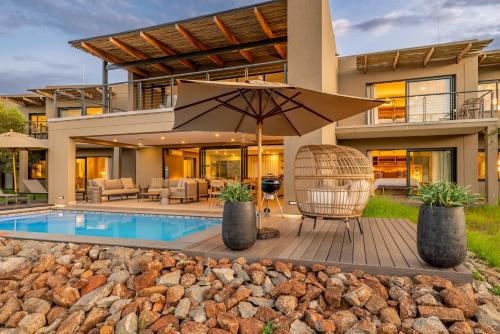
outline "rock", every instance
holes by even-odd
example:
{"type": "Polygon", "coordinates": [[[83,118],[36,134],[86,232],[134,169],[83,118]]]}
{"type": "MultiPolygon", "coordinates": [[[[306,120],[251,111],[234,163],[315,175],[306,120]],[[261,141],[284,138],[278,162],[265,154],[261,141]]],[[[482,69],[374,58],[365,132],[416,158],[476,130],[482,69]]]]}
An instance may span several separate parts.
{"type": "Polygon", "coordinates": [[[417,315],[417,306],[414,302],[410,297],[404,297],[400,302],[399,306],[400,314],[400,318],[402,319],[415,318],[417,315]]]}
{"type": "Polygon", "coordinates": [[[234,270],[227,268],[215,268],[211,270],[216,276],[219,280],[223,282],[223,284],[229,284],[234,278],[234,270]]]}
{"type": "Polygon", "coordinates": [[[401,320],[395,308],[389,307],[383,308],[385,309],[380,310],[380,320],[384,323],[391,323],[397,326],[397,327],[401,326],[401,320]]]}
{"type": "Polygon", "coordinates": [[[441,290],[440,295],[442,298],[444,303],[448,306],[453,308],[457,308],[462,310],[466,318],[470,318],[474,316],[477,312],[478,308],[474,300],[473,300],[463,291],[457,288],[450,288],[441,290]]]}
{"type": "Polygon", "coordinates": [[[168,290],[169,288],[165,286],[157,285],[155,286],[151,286],[140,290],[139,292],[139,296],[144,297],[148,297],[154,294],[165,294],[168,290]]]}
{"type": "Polygon", "coordinates": [[[120,300],[120,297],[111,295],[111,296],[106,297],[97,302],[96,306],[102,308],[109,308],[112,304],[118,300],[120,300]]]}
{"type": "Polygon", "coordinates": [[[11,327],[13,328],[18,327],[18,324],[22,318],[24,318],[27,314],[28,316],[28,312],[24,311],[20,311],[16,312],[9,317],[8,321],[5,322],[5,327],[11,327]]]}
{"type": "Polygon", "coordinates": [[[5,272],[5,273],[14,271],[15,270],[21,266],[25,261],[26,263],[26,258],[24,257],[11,256],[4,259],[0,263],[0,272],[5,272]]]}
{"type": "Polygon", "coordinates": [[[396,325],[389,323],[383,323],[379,325],[377,329],[377,334],[397,334],[398,332],[398,328],[396,325]]]}
{"type": "Polygon", "coordinates": [[[110,314],[114,314],[123,310],[123,308],[132,302],[132,299],[120,299],[112,303],[109,309],[110,314]]]}
{"type": "Polygon", "coordinates": [[[165,328],[170,329],[168,328],[173,328],[178,329],[179,325],[179,320],[174,316],[170,314],[161,317],[154,322],[149,328],[150,329],[154,332],[157,332],[161,330],[159,329],[165,328]]]}
{"type": "Polygon", "coordinates": [[[69,307],[73,305],[80,298],[80,294],[78,290],[72,287],[68,286],[59,286],[61,287],[57,287],[52,290],[52,301],[56,304],[63,307],[69,307]]]}
{"type": "Polygon", "coordinates": [[[153,260],[152,256],[147,254],[143,254],[132,258],[127,262],[128,268],[130,273],[134,275],[138,274],[143,271],[144,268],[147,268],[148,263],[151,263],[153,260]]]}
{"type": "Polygon", "coordinates": [[[315,332],[314,330],[309,327],[306,323],[297,319],[298,320],[293,321],[290,326],[290,334],[305,334],[309,333],[314,334],[315,332]]]}
{"type": "Polygon", "coordinates": [[[492,304],[486,304],[481,306],[480,306],[478,311],[477,314],[478,323],[487,325],[488,326],[492,328],[498,332],[500,332],[500,314],[495,308],[492,304]]]}
{"type": "Polygon", "coordinates": [[[240,319],[239,322],[239,334],[261,334],[263,330],[265,324],[261,321],[255,318],[250,318],[248,319],[240,319]]]}
{"type": "Polygon", "coordinates": [[[167,289],[166,297],[165,302],[171,304],[175,304],[183,297],[185,292],[185,288],[181,285],[176,285],[167,289]]]}
{"type": "Polygon", "coordinates": [[[13,297],[8,299],[5,303],[0,309],[0,324],[2,324],[9,319],[10,316],[16,312],[21,310],[21,305],[19,301],[15,298],[13,297]]]}
{"type": "Polygon", "coordinates": [[[417,298],[415,298],[415,303],[419,305],[430,306],[440,306],[440,304],[436,299],[431,293],[427,293],[422,295],[417,298]]]}
{"type": "Polygon", "coordinates": [[[448,328],[450,334],[474,334],[473,330],[470,325],[466,322],[457,322],[448,328]]]}
{"type": "Polygon", "coordinates": [[[159,285],[165,285],[163,286],[171,287],[179,284],[181,275],[181,272],[177,270],[178,271],[169,272],[156,279],[156,284],[159,285]]]}
{"type": "Polygon", "coordinates": [[[295,310],[297,306],[297,297],[289,295],[283,295],[279,297],[278,297],[275,302],[275,307],[281,312],[286,315],[295,310]]]}
{"type": "Polygon", "coordinates": [[[80,309],[82,309],[87,312],[100,300],[110,295],[113,289],[114,283],[110,282],[103,286],[98,288],[87,294],[81,297],[76,303],[71,306],[70,311],[74,311],[80,309]]]}
{"type": "Polygon", "coordinates": [[[80,324],[84,321],[85,317],[85,312],[81,310],[72,313],[65,319],[60,324],[56,333],[59,334],[68,334],[76,332],[77,329],[80,324]]]}
{"type": "Polygon", "coordinates": [[[32,313],[34,314],[29,314],[19,321],[18,326],[18,330],[26,332],[30,334],[34,334],[37,330],[45,326],[46,322],[45,315],[40,313],[32,313]]]}
{"type": "Polygon", "coordinates": [[[181,327],[181,334],[207,334],[208,332],[208,328],[206,325],[202,324],[192,321],[187,321],[183,323],[181,327]]]}
{"type": "Polygon", "coordinates": [[[176,262],[176,260],[169,254],[163,254],[161,259],[162,263],[162,265],[166,268],[171,268],[175,266],[176,262]]]}
{"type": "Polygon", "coordinates": [[[206,322],[207,319],[205,311],[204,306],[200,306],[193,308],[189,313],[189,315],[195,322],[202,323],[206,322]]]}
{"type": "Polygon", "coordinates": [[[353,306],[362,307],[368,301],[372,294],[371,290],[368,286],[362,285],[362,286],[343,295],[343,299],[350,305],[353,306]]]}
{"type": "Polygon", "coordinates": [[[57,328],[59,327],[62,322],[62,318],[56,318],[54,322],[47,326],[41,328],[36,331],[36,334],[52,334],[56,333],[57,328]]]}
{"type": "Polygon", "coordinates": [[[50,254],[48,254],[40,257],[33,267],[32,272],[37,273],[42,273],[50,270],[56,263],[54,255],[50,254]]]}
{"type": "Polygon", "coordinates": [[[336,327],[337,333],[342,334],[344,333],[355,324],[358,320],[358,319],[351,310],[345,310],[343,311],[339,311],[333,314],[330,318],[334,323],[336,327]]]}
{"type": "Polygon", "coordinates": [[[184,298],[180,300],[175,310],[175,317],[182,320],[187,318],[190,308],[190,301],[188,298],[184,298]]]}
{"type": "Polygon", "coordinates": [[[217,318],[217,321],[219,325],[222,329],[226,330],[233,334],[234,334],[238,333],[239,325],[238,319],[234,316],[227,313],[220,313],[217,318]]]}
{"type": "Polygon", "coordinates": [[[125,270],[120,270],[120,271],[112,273],[108,278],[108,282],[122,283],[126,283],[130,276],[129,272],[125,270]]]}
{"type": "Polygon", "coordinates": [[[383,298],[378,294],[372,294],[364,306],[370,313],[374,314],[378,314],[380,310],[386,307],[387,307],[387,303],[385,299],[383,298]]]}
{"type": "Polygon", "coordinates": [[[114,334],[114,327],[109,325],[105,325],[101,327],[100,330],[99,334],[114,334]]]}
{"type": "Polygon", "coordinates": [[[187,295],[192,297],[197,303],[201,303],[206,299],[207,299],[209,291],[210,291],[210,287],[206,286],[203,287],[198,285],[192,285],[188,290],[188,291],[187,295]]]}
{"type": "Polygon", "coordinates": [[[252,317],[256,314],[257,310],[257,308],[253,306],[250,302],[242,302],[238,304],[238,309],[242,318],[245,319],[251,318],[252,317]]]}
{"type": "Polygon", "coordinates": [[[306,293],[306,286],[304,283],[294,280],[290,280],[288,281],[284,281],[277,284],[273,289],[271,294],[274,298],[275,297],[282,295],[292,295],[296,297],[300,297],[305,295],[306,293]]]}
{"type": "Polygon", "coordinates": [[[436,317],[431,317],[427,318],[420,318],[416,319],[413,325],[413,329],[420,334],[448,334],[449,332],[440,320],[436,317]]]}
{"type": "Polygon", "coordinates": [[[452,288],[452,283],[448,280],[438,276],[420,275],[418,275],[414,277],[414,282],[417,284],[427,284],[432,285],[434,289],[439,290],[452,288]]]}
{"type": "Polygon", "coordinates": [[[185,273],[187,274],[182,275],[180,282],[180,283],[183,287],[187,288],[191,286],[196,283],[196,276],[190,273],[185,273]]]}
{"type": "Polygon", "coordinates": [[[276,271],[281,273],[287,277],[287,278],[291,278],[291,273],[290,269],[287,264],[284,263],[280,261],[277,261],[274,266],[276,271]]]}
{"type": "Polygon", "coordinates": [[[40,313],[44,315],[45,316],[49,311],[51,307],[51,303],[45,300],[37,298],[27,298],[22,305],[22,309],[27,312],[30,313],[40,313]]]}
{"type": "Polygon", "coordinates": [[[109,312],[107,308],[103,308],[95,307],[90,311],[81,325],[79,329],[80,332],[86,333],[88,332],[98,324],[102,322],[109,316],[109,312]]]}
{"type": "Polygon", "coordinates": [[[148,310],[144,310],[139,314],[138,323],[138,327],[139,331],[141,331],[147,328],[152,324],[158,319],[159,319],[161,315],[157,312],[152,311],[148,310]]]}
{"type": "Polygon", "coordinates": [[[63,307],[57,306],[55,306],[51,308],[51,309],[47,314],[46,316],[47,322],[50,326],[56,319],[60,318],[63,318],[66,314],[67,313],[67,309],[63,307]]]}
{"type": "Polygon", "coordinates": [[[352,329],[347,331],[346,334],[362,333],[363,334],[377,334],[377,329],[375,323],[362,319],[354,325],[352,329]]]}
{"type": "Polygon", "coordinates": [[[91,265],[89,268],[90,270],[95,271],[106,268],[110,267],[112,262],[108,259],[104,260],[95,260],[91,265]]]}
{"type": "Polygon", "coordinates": [[[138,329],[138,319],[137,315],[133,312],[128,314],[119,321],[116,325],[116,329],[115,333],[118,334],[136,334],[138,329]]]}
{"type": "Polygon", "coordinates": [[[154,286],[158,279],[159,273],[158,271],[150,270],[148,270],[139,275],[135,276],[133,279],[133,287],[136,291],[140,291],[147,288],[154,286]]]}
{"type": "Polygon", "coordinates": [[[250,297],[246,300],[256,306],[267,306],[272,308],[274,305],[274,301],[273,299],[258,297],[250,297]]]}
{"type": "Polygon", "coordinates": [[[424,306],[420,305],[422,306],[418,306],[418,310],[422,318],[423,317],[436,317],[445,323],[451,323],[459,321],[464,321],[465,319],[462,310],[454,308],[449,308],[433,306],[424,306]]]}

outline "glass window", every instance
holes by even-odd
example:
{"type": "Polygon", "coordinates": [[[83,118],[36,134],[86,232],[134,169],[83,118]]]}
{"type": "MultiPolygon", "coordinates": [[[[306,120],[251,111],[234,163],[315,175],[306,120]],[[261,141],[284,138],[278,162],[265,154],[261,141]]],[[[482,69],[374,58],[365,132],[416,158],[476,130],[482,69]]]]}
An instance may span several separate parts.
{"type": "Polygon", "coordinates": [[[486,112],[492,110],[496,111],[500,111],[500,107],[498,99],[500,87],[500,85],[498,81],[494,82],[486,82],[478,84],[479,96],[483,96],[484,102],[484,106],[486,112]],[[487,91],[493,91],[491,92],[485,92],[487,91]]]}
{"type": "Polygon", "coordinates": [[[410,182],[411,187],[422,183],[426,184],[444,180],[452,181],[452,154],[450,150],[445,150],[441,151],[422,151],[410,152],[410,164],[409,168],[410,182]]]}
{"type": "MultiPolygon", "coordinates": [[[[478,168],[478,179],[481,180],[485,180],[486,171],[486,167],[485,152],[483,151],[479,151],[478,154],[477,158],[478,168]]],[[[498,154],[497,162],[498,176],[499,181],[500,179],[500,151],[498,154]]]]}
{"type": "Polygon", "coordinates": [[[31,133],[46,133],[47,131],[47,116],[44,114],[30,114],[30,129],[31,133]]]}
{"type": "Polygon", "coordinates": [[[222,148],[220,149],[209,149],[205,151],[205,176],[209,179],[230,179],[239,180],[241,177],[241,148],[234,149],[232,148],[222,148]]]}
{"type": "MultiPolygon", "coordinates": [[[[81,116],[81,108],[79,107],[60,107],[58,110],[60,119],[61,118],[72,117],[77,117],[81,116]]],[[[87,107],[86,110],[87,111],[87,115],[95,115],[102,114],[103,112],[101,107],[87,107]]]]}
{"type": "Polygon", "coordinates": [[[34,151],[29,153],[29,161],[30,169],[29,167],[30,172],[29,177],[31,179],[47,179],[47,172],[46,151],[34,151]]]}
{"type": "MultiPolygon", "coordinates": [[[[280,177],[284,175],[284,164],[283,147],[280,145],[273,146],[269,145],[270,146],[262,146],[262,175],[271,175],[275,176],[280,177]]],[[[257,179],[258,158],[257,154],[258,149],[256,146],[248,147],[248,178],[253,179],[257,179]]]]}
{"type": "Polygon", "coordinates": [[[75,185],[76,189],[81,190],[86,189],[86,184],[87,180],[90,180],[100,178],[108,179],[109,177],[110,166],[108,157],[86,157],[82,158],[76,158],[75,179],[75,185]]]}
{"type": "Polygon", "coordinates": [[[379,99],[387,101],[384,104],[375,109],[374,118],[374,124],[400,122],[406,122],[406,99],[404,98],[406,89],[405,86],[405,81],[396,81],[398,82],[378,83],[373,85],[373,97],[379,99]]]}
{"type": "Polygon", "coordinates": [[[452,112],[451,90],[451,78],[443,78],[439,79],[412,81],[407,83],[409,99],[408,100],[408,122],[423,122],[430,121],[449,120],[452,112]]]}

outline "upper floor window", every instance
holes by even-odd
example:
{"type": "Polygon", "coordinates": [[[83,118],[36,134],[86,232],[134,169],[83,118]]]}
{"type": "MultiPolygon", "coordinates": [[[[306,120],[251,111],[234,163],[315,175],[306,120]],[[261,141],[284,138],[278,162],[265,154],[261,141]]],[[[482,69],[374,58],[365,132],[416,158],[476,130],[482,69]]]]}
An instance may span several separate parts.
{"type": "Polygon", "coordinates": [[[383,105],[372,110],[369,119],[371,124],[377,124],[401,122],[425,122],[451,119],[453,113],[455,109],[455,96],[452,94],[454,85],[454,77],[449,76],[445,77],[433,78],[376,83],[367,85],[368,92],[368,96],[386,101],[383,105]]]}
{"type": "MultiPolygon", "coordinates": [[[[58,110],[59,116],[60,118],[71,117],[77,117],[82,115],[82,111],[81,107],[59,107],[58,110]]],[[[95,115],[102,114],[103,112],[101,107],[87,107],[86,110],[86,115],[95,115]]]]}
{"type": "Polygon", "coordinates": [[[496,112],[500,111],[500,106],[498,98],[500,91],[500,80],[496,80],[492,81],[488,81],[480,82],[478,86],[479,93],[485,93],[487,90],[492,92],[484,95],[484,106],[486,110],[490,110],[496,112]]]}

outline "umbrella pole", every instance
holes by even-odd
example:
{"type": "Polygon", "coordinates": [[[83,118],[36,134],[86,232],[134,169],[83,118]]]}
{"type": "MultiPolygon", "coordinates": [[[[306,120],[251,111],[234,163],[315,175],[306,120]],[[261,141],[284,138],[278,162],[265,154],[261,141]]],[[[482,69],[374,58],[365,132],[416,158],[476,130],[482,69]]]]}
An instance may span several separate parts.
{"type": "Polygon", "coordinates": [[[258,215],[257,228],[258,230],[262,229],[262,123],[258,121],[257,126],[257,132],[258,154],[258,169],[257,192],[257,197],[258,215]]]}
{"type": "Polygon", "coordinates": [[[12,162],[13,178],[14,192],[17,193],[17,184],[16,167],[16,161],[15,150],[12,150],[12,162]]]}

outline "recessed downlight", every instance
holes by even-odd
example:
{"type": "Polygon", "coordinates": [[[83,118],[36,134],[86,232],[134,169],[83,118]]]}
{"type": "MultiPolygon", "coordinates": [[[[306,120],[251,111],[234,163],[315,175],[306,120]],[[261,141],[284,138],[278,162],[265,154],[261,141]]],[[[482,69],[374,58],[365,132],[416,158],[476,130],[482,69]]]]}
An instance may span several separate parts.
{"type": "Polygon", "coordinates": [[[165,137],[163,136],[160,137],[161,140],[165,140],[165,137]]]}
{"type": "Polygon", "coordinates": [[[221,135],[219,133],[215,133],[215,137],[219,137],[221,135]]]}

